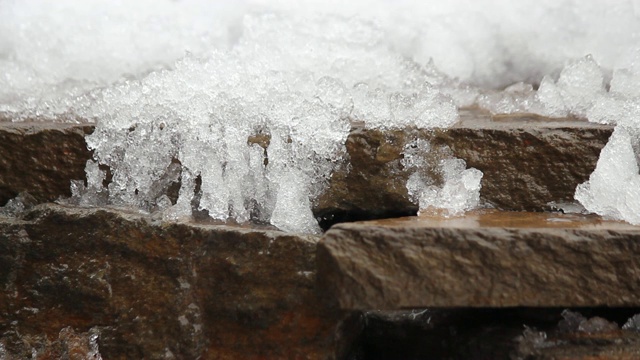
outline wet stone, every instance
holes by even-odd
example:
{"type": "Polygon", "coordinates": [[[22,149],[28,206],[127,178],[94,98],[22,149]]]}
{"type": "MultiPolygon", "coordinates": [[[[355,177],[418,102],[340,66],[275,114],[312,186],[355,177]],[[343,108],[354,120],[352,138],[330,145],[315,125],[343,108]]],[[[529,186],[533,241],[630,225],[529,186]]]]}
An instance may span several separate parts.
{"type": "MultiPolygon", "coordinates": [[[[382,130],[365,129],[362,125],[354,125],[347,140],[349,167],[334,173],[327,191],[319,198],[314,207],[314,213],[325,220],[325,228],[336,222],[411,215],[417,213],[417,207],[408,196],[405,184],[410,174],[402,165],[403,153],[406,147],[417,139],[430,141],[432,151],[428,156],[433,164],[446,157],[453,156],[464,159],[468,167],[473,167],[483,171],[482,188],[480,194],[482,203],[501,210],[532,211],[552,210],[552,203],[572,203],[576,186],[587,180],[594,169],[601,151],[612,132],[612,127],[589,123],[585,121],[565,119],[552,120],[533,116],[510,116],[492,117],[477,111],[461,112],[461,120],[449,129],[421,130],[414,129],[382,130]]],[[[435,169],[425,169],[436,183],[440,180],[435,169]]]]}
{"type": "MultiPolygon", "coordinates": [[[[411,173],[401,164],[407,147],[419,139],[430,141],[432,151],[426,155],[434,164],[446,157],[453,156],[466,160],[467,166],[479,169],[484,173],[481,192],[481,203],[503,210],[518,210],[541,211],[552,208],[551,203],[571,203],[577,185],[587,180],[595,167],[599,154],[612,132],[612,127],[569,119],[551,120],[543,118],[513,115],[493,118],[479,111],[463,111],[459,122],[449,129],[421,130],[411,128],[392,130],[372,130],[354,122],[346,144],[347,162],[332,175],[327,190],[313,202],[313,212],[325,230],[336,222],[414,215],[419,207],[408,196],[406,182],[411,173]]],[[[70,196],[70,180],[85,180],[84,167],[91,154],[86,147],[82,136],[93,131],[92,125],[68,125],[53,123],[22,123],[0,122],[0,206],[25,190],[40,201],[51,201],[61,196],[70,196]]],[[[270,139],[266,133],[248,137],[247,142],[268,148],[270,139]]],[[[435,168],[423,170],[437,183],[440,176],[435,168]]]]}
{"type": "Polygon", "coordinates": [[[4,351],[17,356],[32,349],[23,344],[29,339],[35,339],[41,352],[82,351],[84,344],[72,334],[96,333],[99,354],[106,359],[178,358],[223,359],[288,359],[292,358],[333,359],[340,346],[337,339],[340,322],[345,314],[321,304],[315,288],[315,249],[318,238],[313,236],[288,234],[273,230],[246,227],[187,223],[164,223],[139,213],[105,209],[86,209],[47,204],[28,211],[22,219],[0,218],[0,340],[4,351]]]}
{"type": "Polygon", "coordinates": [[[428,216],[339,224],[326,232],[318,247],[318,261],[319,281],[328,298],[344,309],[391,309],[437,307],[504,307],[523,306],[546,307],[611,306],[640,306],[640,259],[636,256],[640,249],[640,227],[590,216],[553,213],[478,211],[459,218],[428,216]]]}

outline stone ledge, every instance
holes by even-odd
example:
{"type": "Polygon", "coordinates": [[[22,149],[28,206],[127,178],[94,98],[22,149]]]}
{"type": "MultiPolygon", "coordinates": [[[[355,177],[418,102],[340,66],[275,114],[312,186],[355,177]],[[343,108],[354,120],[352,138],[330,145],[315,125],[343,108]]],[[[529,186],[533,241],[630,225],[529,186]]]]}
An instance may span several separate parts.
{"type": "MultiPolygon", "coordinates": [[[[481,200],[499,209],[540,211],[549,209],[549,202],[572,202],[576,185],[586,181],[595,167],[600,151],[606,143],[612,131],[612,127],[575,120],[551,120],[537,117],[515,116],[492,118],[485,114],[475,111],[462,113],[460,122],[450,129],[427,130],[408,129],[396,130],[369,130],[355,123],[346,144],[350,164],[333,174],[327,191],[314,202],[313,213],[321,219],[321,224],[325,229],[336,222],[416,214],[417,207],[408,196],[405,184],[410,173],[400,164],[405,146],[416,139],[428,139],[434,148],[449,147],[454,156],[464,159],[468,165],[483,170],[481,200]]],[[[24,190],[41,201],[51,201],[60,196],[69,196],[70,180],[85,178],[84,167],[91,154],[86,147],[82,136],[93,131],[92,125],[77,125],[1,122],[0,127],[0,206],[24,190]]],[[[434,161],[443,154],[433,153],[434,161]]]]}
{"type": "Polygon", "coordinates": [[[513,307],[520,306],[545,307],[640,306],[640,227],[612,221],[604,221],[597,217],[546,213],[507,213],[486,211],[469,214],[460,218],[417,217],[335,225],[325,234],[318,247],[318,277],[329,298],[343,309],[392,309],[434,307],[513,307]]]}
{"type": "Polygon", "coordinates": [[[287,234],[279,231],[219,225],[157,222],[145,215],[114,210],[78,208],[47,204],[36,207],[22,219],[0,218],[0,316],[3,320],[0,326],[0,342],[10,354],[30,354],[30,347],[25,348],[24,339],[57,339],[62,329],[69,327],[78,333],[99,332],[99,353],[106,359],[163,358],[171,354],[177,358],[224,359],[333,359],[338,351],[336,328],[345,314],[325,306],[319,301],[315,287],[315,250],[318,238],[314,236],[287,234]]]}

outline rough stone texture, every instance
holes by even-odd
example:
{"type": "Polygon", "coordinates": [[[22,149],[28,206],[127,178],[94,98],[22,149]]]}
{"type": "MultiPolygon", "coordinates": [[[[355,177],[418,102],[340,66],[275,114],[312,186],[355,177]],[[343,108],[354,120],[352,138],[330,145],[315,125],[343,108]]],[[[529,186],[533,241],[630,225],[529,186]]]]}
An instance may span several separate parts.
{"type": "Polygon", "coordinates": [[[321,287],[326,290],[328,297],[344,309],[395,309],[417,307],[498,307],[521,306],[547,307],[592,306],[639,306],[640,300],[640,227],[600,219],[596,217],[563,214],[484,211],[456,218],[418,217],[336,225],[325,234],[318,247],[318,268],[321,287]]]}
{"type": "MultiPolygon", "coordinates": [[[[342,169],[333,174],[328,189],[314,204],[314,212],[324,228],[341,221],[416,214],[417,206],[409,199],[405,185],[409,174],[401,164],[406,145],[419,138],[431,141],[434,151],[428,155],[435,163],[448,153],[465,160],[469,166],[483,170],[481,200],[499,209],[541,211],[549,208],[548,202],[572,202],[576,185],[585,181],[594,169],[601,149],[606,143],[612,131],[612,127],[575,120],[550,120],[541,118],[516,116],[493,118],[479,112],[462,112],[461,121],[450,129],[426,130],[407,129],[389,130],[367,130],[360,124],[354,124],[346,144],[349,161],[342,169]]],[[[41,201],[50,201],[60,196],[70,196],[69,180],[84,179],[84,165],[91,156],[81,136],[92,131],[92,126],[33,123],[0,122],[0,206],[22,191],[27,191],[41,201]]],[[[247,140],[267,146],[269,138],[252,138],[247,140]]],[[[432,175],[437,182],[439,176],[431,170],[432,175]]]]}
{"type": "Polygon", "coordinates": [[[283,233],[274,230],[191,223],[163,223],[144,215],[113,210],[83,209],[50,204],[37,206],[21,220],[0,218],[0,342],[8,353],[30,352],[28,339],[57,339],[62,329],[69,327],[79,333],[90,331],[99,332],[99,352],[106,359],[154,359],[158,358],[209,359],[332,359],[338,346],[336,328],[343,314],[319,303],[315,287],[315,259],[316,237],[283,233]]]}
{"type": "Polygon", "coordinates": [[[92,156],[87,148],[83,137],[93,130],[92,126],[55,123],[46,123],[30,122],[22,123],[0,122],[0,205],[4,205],[7,201],[22,192],[26,191],[41,202],[51,201],[61,196],[70,196],[70,180],[77,179],[85,179],[84,169],[86,161],[92,156]]]}
{"type": "Polygon", "coordinates": [[[409,214],[417,212],[417,205],[412,203],[408,196],[405,185],[409,174],[401,164],[406,145],[417,138],[431,141],[433,152],[430,156],[436,161],[449,153],[466,161],[468,166],[477,168],[483,172],[481,200],[501,210],[518,210],[541,211],[550,209],[549,202],[572,202],[576,186],[587,180],[594,169],[600,152],[611,134],[612,127],[589,123],[585,121],[564,119],[554,121],[538,117],[514,116],[494,118],[475,111],[462,113],[460,122],[448,129],[424,130],[409,129],[395,130],[368,130],[361,126],[354,126],[346,144],[350,160],[351,169],[336,172],[326,193],[319,198],[313,212],[322,216],[326,214],[343,214],[345,219],[359,218],[363,219],[379,217],[386,214],[409,214]],[[446,146],[452,151],[440,151],[446,146]]]}

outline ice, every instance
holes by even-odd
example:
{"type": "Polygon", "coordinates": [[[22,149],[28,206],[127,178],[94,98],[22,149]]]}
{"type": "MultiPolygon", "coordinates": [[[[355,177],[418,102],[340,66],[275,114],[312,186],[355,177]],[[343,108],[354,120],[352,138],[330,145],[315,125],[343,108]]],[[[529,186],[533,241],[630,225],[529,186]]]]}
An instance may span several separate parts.
{"type": "Polygon", "coordinates": [[[637,331],[635,332],[640,332],[640,314],[636,314],[627,320],[627,321],[622,327],[622,329],[626,330],[637,331]]]}
{"type": "Polygon", "coordinates": [[[597,316],[588,319],[580,324],[577,331],[590,334],[608,332],[614,332],[619,330],[618,326],[615,322],[611,322],[603,318],[597,316]]]}
{"type": "MultiPolygon", "coordinates": [[[[566,112],[579,117],[585,117],[587,111],[592,105],[596,97],[604,93],[604,75],[601,68],[595,61],[592,56],[589,55],[566,66],[561,72],[558,80],[555,85],[564,105],[566,112]]],[[[549,106],[549,112],[556,112],[561,111],[553,98],[550,103],[545,102],[545,97],[539,99],[543,106],[549,106]]]]}
{"type": "Polygon", "coordinates": [[[587,182],[579,185],[576,190],[575,197],[587,210],[610,218],[624,220],[633,224],[640,224],[640,177],[636,153],[633,147],[638,145],[638,130],[632,130],[619,126],[614,131],[607,144],[601,152],[596,168],[587,182]]]}
{"type": "Polygon", "coordinates": [[[401,128],[406,127],[447,127],[458,119],[457,109],[452,100],[421,79],[423,66],[402,58],[384,48],[370,49],[377,29],[366,23],[331,17],[319,18],[310,23],[294,18],[282,18],[275,15],[257,15],[245,17],[242,37],[232,50],[215,52],[204,58],[189,56],[175,64],[175,69],[156,72],[138,81],[132,80],[103,91],[101,98],[84,111],[100,119],[93,134],[87,137],[88,147],[94,151],[95,162],[89,162],[87,168],[88,178],[86,190],[78,184],[81,204],[95,202],[96,194],[108,193],[107,204],[138,207],[148,211],[163,210],[165,219],[176,219],[186,216],[195,208],[220,221],[267,221],[286,231],[316,232],[320,231],[310,205],[325,188],[335,168],[342,165],[350,123],[361,114],[369,127],[401,128]],[[176,204],[169,206],[165,192],[167,185],[181,178],[182,187],[176,204]],[[104,180],[95,169],[98,163],[109,168],[113,176],[107,188],[103,188],[104,180]],[[170,176],[172,164],[180,164],[180,171],[170,176]],[[193,184],[195,176],[201,179],[198,194],[193,184]],[[353,37],[335,38],[346,33],[355,33],[353,37]],[[299,28],[299,32],[291,33],[290,27],[299,28]],[[315,32],[317,28],[330,29],[324,32],[315,32]]]}
{"type": "Polygon", "coordinates": [[[0,206],[0,215],[3,216],[12,217],[21,215],[24,212],[28,210],[37,204],[37,200],[31,195],[27,192],[21,192],[15,197],[9,200],[4,206],[0,206]]]}
{"type": "Polygon", "coordinates": [[[438,213],[447,216],[458,216],[479,206],[482,172],[474,168],[467,169],[464,160],[453,157],[448,149],[433,150],[428,142],[418,138],[406,148],[402,162],[405,169],[412,172],[408,179],[406,186],[410,196],[419,206],[419,214],[426,214],[438,213]]]}
{"type": "MultiPolygon", "coordinates": [[[[460,105],[469,106],[480,91],[500,89],[518,82],[538,84],[544,75],[555,74],[569,61],[591,54],[607,72],[621,67],[620,63],[636,55],[629,49],[636,44],[635,34],[640,30],[637,6],[633,1],[610,2],[538,1],[464,0],[431,2],[407,1],[392,3],[383,0],[351,2],[306,0],[295,3],[279,0],[213,1],[199,0],[169,1],[140,0],[135,2],[98,0],[90,3],[74,0],[49,1],[39,0],[7,0],[0,3],[0,111],[13,119],[44,118],[72,121],[92,120],[76,116],[75,111],[102,96],[102,89],[129,79],[139,79],[160,69],[171,69],[187,52],[198,57],[206,57],[212,52],[229,50],[239,43],[250,44],[260,53],[268,43],[261,40],[276,37],[279,42],[292,44],[307,55],[298,59],[302,68],[308,68],[308,61],[324,54],[307,46],[306,35],[321,40],[326,52],[341,51],[340,64],[369,85],[372,92],[394,86],[384,73],[396,71],[397,65],[390,66],[384,60],[366,63],[357,60],[360,55],[367,56],[371,49],[386,49],[400,59],[408,59],[419,64],[430,64],[449,80],[430,82],[460,105]],[[349,54],[340,49],[340,42],[359,45],[349,54]],[[267,29],[263,26],[265,21],[272,23],[267,29]]],[[[584,73],[586,67],[564,75],[571,82],[596,78],[584,73]]],[[[578,106],[573,111],[581,112],[584,103],[579,100],[584,95],[569,91],[565,95],[578,106]]],[[[554,115],[559,108],[552,106],[547,112],[554,115]]],[[[499,106],[495,111],[514,111],[499,106]]],[[[557,86],[565,86],[562,76],[557,86]]],[[[282,66],[292,63],[283,59],[282,66]]]]}
{"type": "Polygon", "coordinates": [[[564,309],[561,314],[563,318],[558,324],[558,331],[562,333],[573,333],[578,331],[581,324],[589,320],[581,314],[577,312],[572,311],[568,309],[564,309]]]}
{"type": "MultiPolygon", "coordinates": [[[[458,118],[458,108],[479,106],[494,113],[530,112],[552,117],[577,117],[624,127],[613,136],[608,158],[601,160],[591,182],[580,188],[576,196],[592,204],[585,208],[614,218],[633,219],[635,192],[606,193],[605,181],[626,189],[635,183],[627,168],[606,163],[620,161],[632,167],[627,148],[637,149],[636,139],[640,113],[637,39],[640,23],[636,3],[623,1],[613,6],[608,2],[463,0],[434,2],[402,1],[393,4],[387,1],[272,1],[212,2],[203,0],[126,2],[99,0],[91,3],[76,1],[8,0],[0,3],[0,118],[15,120],[97,121],[96,131],[86,139],[95,156],[87,166],[88,182],[73,182],[73,201],[85,205],[133,206],[149,211],[160,211],[166,219],[180,219],[197,210],[219,220],[270,222],[285,230],[319,231],[309,208],[324,190],[335,168],[344,165],[345,143],[352,121],[363,122],[365,127],[378,129],[439,128],[451,126],[458,118]],[[177,200],[167,194],[169,186],[182,183],[177,200]]],[[[448,157],[440,162],[427,162],[424,166],[435,170],[442,181],[435,181],[416,169],[406,185],[422,209],[445,208],[454,215],[477,205],[482,173],[448,157]]]]}
{"type": "Polygon", "coordinates": [[[478,106],[495,114],[499,114],[522,113],[531,112],[533,104],[535,100],[535,93],[531,84],[526,84],[522,82],[511,85],[502,91],[484,91],[477,99],[478,106]]]}
{"type": "Polygon", "coordinates": [[[485,91],[478,97],[477,104],[482,108],[486,109],[495,114],[534,113],[549,117],[565,117],[569,115],[580,118],[587,118],[587,113],[592,107],[605,93],[604,71],[590,54],[577,60],[572,61],[563,68],[556,82],[550,75],[543,77],[536,92],[532,85],[522,82],[514,84],[501,91],[485,91]]]}
{"type": "Polygon", "coordinates": [[[640,177],[638,163],[640,151],[640,93],[637,86],[640,76],[634,60],[625,67],[614,70],[611,81],[609,92],[600,95],[587,112],[588,119],[593,122],[617,125],[607,144],[601,152],[596,168],[587,182],[581,184],[576,188],[575,197],[588,211],[613,219],[623,220],[635,224],[640,224],[640,177]]]}
{"type": "Polygon", "coordinates": [[[69,112],[69,108],[81,104],[89,92],[128,78],[136,78],[158,69],[169,67],[187,51],[196,54],[207,53],[213,46],[227,46],[232,36],[229,23],[237,22],[244,5],[219,4],[196,0],[189,0],[178,2],[166,0],[157,1],[145,0],[134,2],[101,0],[89,2],[69,0],[54,1],[32,0],[9,0],[0,2],[0,71],[0,112],[14,113],[13,118],[20,117],[65,117],[70,121],[75,120],[74,114],[69,112]]]}

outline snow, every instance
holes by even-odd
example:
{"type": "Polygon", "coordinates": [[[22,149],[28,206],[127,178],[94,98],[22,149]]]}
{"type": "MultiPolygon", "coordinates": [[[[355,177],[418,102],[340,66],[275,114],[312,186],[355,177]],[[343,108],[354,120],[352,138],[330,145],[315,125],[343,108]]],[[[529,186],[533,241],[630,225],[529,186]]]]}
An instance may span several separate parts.
{"type": "MultiPolygon", "coordinates": [[[[193,207],[218,220],[269,222],[287,231],[319,232],[311,210],[314,200],[324,191],[333,171],[345,161],[345,142],[353,120],[375,129],[445,128],[457,122],[459,107],[477,106],[495,113],[529,112],[551,117],[577,117],[618,126],[590,181],[577,188],[576,197],[591,212],[639,223],[637,206],[637,142],[640,114],[637,37],[640,32],[639,9],[635,2],[529,0],[514,2],[504,0],[423,2],[417,1],[262,1],[218,2],[201,0],[81,1],[7,0],[0,3],[0,119],[96,122],[96,131],[86,139],[96,158],[87,165],[88,184],[73,182],[74,201],[84,205],[132,206],[162,213],[167,220],[189,216],[193,207]],[[176,182],[182,183],[177,202],[166,196],[167,189],[176,182]],[[107,189],[102,186],[108,166],[113,177],[107,189]]],[[[423,210],[441,208],[454,215],[478,206],[482,174],[452,157],[423,165],[438,171],[444,182],[436,184],[415,168],[406,189],[423,210]]]]}

